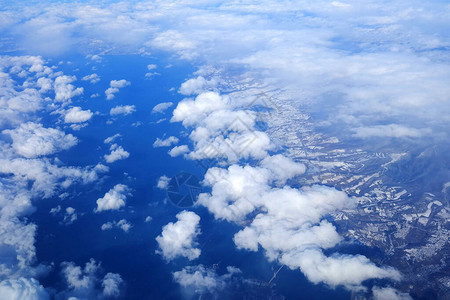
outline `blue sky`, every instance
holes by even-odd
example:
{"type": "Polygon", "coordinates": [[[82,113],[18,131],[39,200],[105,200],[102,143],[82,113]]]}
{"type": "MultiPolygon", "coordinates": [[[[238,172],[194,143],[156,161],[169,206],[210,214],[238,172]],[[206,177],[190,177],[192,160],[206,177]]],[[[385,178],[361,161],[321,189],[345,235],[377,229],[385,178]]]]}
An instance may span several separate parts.
{"type": "MultiPolygon", "coordinates": [[[[401,272],[392,266],[375,263],[370,258],[371,249],[362,254],[340,252],[339,246],[349,242],[336,228],[331,216],[354,209],[363,199],[324,182],[305,183],[302,177],[316,172],[308,162],[293,159],[296,150],[285,142],[300,139],[272,129],[285,126],[308,131],[295,122],[314,120],[313,133],[305,139],[319,136],[364,150],[386,144],[397,154],[431,145],[447,146],[450,119],[449,6],[445,1],[206,1],[8,1],[0,3],[0,226],[0,291],[10,299],[190,298],[202,293],[217,296],[249,279],[267,281],[280,266],[283,281],[278,292],[292,296],[300,292],[292,287],[298,279],[306,297],[345,299],[352,292],[364,292],[375,299],[411,299],[407,292],[394,289],[402,279],[401,272]],[[201,180],[202,190],[194,206],[183,209],[172,205],[166,194],[168,180],[179,172],[190,172],[201,180]],[[282,122],[293,110],[295,118],[289,126],[282,122]]],[[[436,183],[440,189],[447,179],[442,177],[436,183]]]]}

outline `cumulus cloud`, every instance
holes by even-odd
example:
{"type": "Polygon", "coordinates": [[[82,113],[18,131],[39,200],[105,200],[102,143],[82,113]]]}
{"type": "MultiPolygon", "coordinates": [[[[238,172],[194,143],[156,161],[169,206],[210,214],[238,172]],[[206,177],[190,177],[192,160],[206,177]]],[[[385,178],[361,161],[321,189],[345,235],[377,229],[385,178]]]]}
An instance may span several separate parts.
{"type": "Polygon", "coordinates": [[[83,77],[82,78],[83,81],[89,81],[93,84],[94,84],[100,81],[100,76],[98,74],[94,73],[93,74],[87,75],[83,77]]]}
{"type": "Polygon", "coordinates": [[[189,266],[184,268],[180,271],[174,272],[173,275],[174,281],[176,282],[191,294],[193,293],[200,294],[210,293],[211,294],[215,294],[226,288],[229,283],[233,275],[241,273],[241,271],[237,268],[230,266],[227,267],[227,273],[222,275],[218,275],[215,270],[206,267],[202,265],[195,266],[189,266]]]}
{"type": "Polygon", "coordinates": [[[157,186],[160,189],[165,189],[167,188],[170,181],[170,178],[164,175],[162,176],[158,179],[157,186]]]}
{"type": "Polygon", "coordinates": [[[40,77],[36,82],[37,86],[40,87],[39,93],[45,93],[50,90],[51,90],[53,86],[53,82],[52,79],[44,77],[40,77]]]}
{"type": "Polygon", "coordinates": [[[109,230],[115,227],[122,229],[125,232],[127,232],[134,226],[125,219],[122,219],[118,221],[114,221],[105,223],[101,226],[101,230],[106,231],[104,230],[109,230]]]}
{"type": "Polygon", "coordinates": [[[105,139],[104,142],[106,144],[112,143],[114,141],[118,138],[120,138],[122,135],[118,133],[119,134],[116,134],[105,139]]]}
{"type": "MultiPolygon", "coordinates": [[[[75,184],[85,184],[95,182],[108,168],[102,165],[79,167],[66,166],[57,158],[42,157],[67,149],[77,144],[77,138],[58,129],[46,128],[37,122],[25,122],[42,116],[34,114],[44,107],[49,111],[61,112],[60,107],[67,105],[71,98],[82,94],[82,89],[76,88],[70,83],[77,79],[73,76],[64,76],[62,72],[53,73],[52,68],[46,66],[42,58],[33,56],[11,57],[0,56],[0,127],[9,128],[1,133],[11,136],[12,144],[0,141],[0,213],[0,266],[0,295],[9,299],[49,299],[47,292],[33,277],[44,275],[52,267],[42,264],[37,264],[35,242],[37,226],[26,217],[36,210],[34,206],[38,200],[66,194],[62,191],[75,184]],[[40,94],[47,94],[53,89],[55,93],[54,102],[50,97],[42,98],[40,94]]],[[[78,214],[73,207],[67,207],[62,213],[63,223],[69,224],[76,220],[78,214]]],[[[51,211],[55,214],[61,212],[61,205],[51,211]]]]}
{"type": "Polygon", "coordinates": [[[378,287],[375,286],[372,290],[374,300],[412,300],[412,298],[408,293],[404,293],[397,290],[393,288],[389,287],[382,288],[378,287]]]}
{"type": "Polygon", "coordinates": [[[157,138],[153,144],[154,149],[155,148],[160,147],[169,147],[173,145],[178,143],[179,141],[179,139],[178,138],[174,136],[170,136],[169,138],[163,139],[157,138]]]}
{"type": "Polygon", "coordinates": [[[174,104],[171,102],[162,102],[164,103],[160,103],[154,106],[152,110],[152,113],[163,113],[174,104]]]}
{"type": "Polygon", "coordinates": [[[372,278],[388,278],[399,281],[401,275],[394,269],[378,267],[363,256],[344,256],[338,254],[328,257],[320,250],[332,248],[342,240],[335,227],[325,219],[327,215],[353,206],[356,202],[344,193],[333,188],[318,185],[297,189],[287,186],[280,188],[272,185],[280,180],[285,181],[291,177],[304,172],[304,166],[274,155],[261,163],[268,168],[232,165],[228,169],[210,168],[205,175],[204,184],[211,187],[211,192],[200,194],[196,204],[205,206],[216,218],[247,225],[235,235],[233,240],[238,248],[256,252],[261,247],[270,261],[276,260],[293,269],[299,268],[309,280],[315,283],[322,282],[332,287],[342,285],[349,289],[362,289],[362,281],[372,278]],[[287,172],[283,174],[274,166],[278,161],[282,167],[286,165],[287,172]],[[254,217],[249,216],[256,213],[254,217]]]}
{"type": "MultiPolygon", "coordinates": [[[[148,66],[147,64],[147,69],[150,71],[157,69],[157,65],[155,64],[149,64],[148,66]]],[[[155,72],[148,72],[144,75],[147,77],[151,77],[156,75],[160,75],[159,73],[155,72]]]]}
{"type": "Polygon", "coordinates": [[[177,146],[171,149],[168,153],[171,157],[176,157],[186,153],[189,152],[189,147],[186,145],[180,145],[182,146],[177,146]]]}
{"type": "Polygon", "coordinates": [[[397,280],[401,279],[400,273],[393,268],[377,266],[364,256],[360,255],[334,255],[329,257],[325,256],[322,252],[316,249],[308,249],[301,252],[287,252],[282,256],[280,261],[293,269],[298,266],[310,281],[317,284],[323,282],[331,287],[335,287],[339,285],[343,285],[348,289],[364,289],[360,284],[367,279],[380,278],[387,278],[397,280]]]}
{"type": "Polygon", "coordinates": [[[77,140],[72,134],[66,134],[58,129],[46,128],[41,124],[30,122],[28,122],[15,129],[9,130],[4,130],[2,133],[10,135],[13,141],[12,146],[16,153],[27,158],[32,158],[51,154],[68,149],[77,144],[77,140]]]}
{"type": "Polygon", "coordinates": [[[195,149],[187,156],[192,159],[208,159],[213,158],[224,159],[230,162],[235,162],[241,159],[247,159],[251,158],[262,159],[268,155],[268,151],[274,148],[267,134],[256,129],[255,126],[257,119],[256,113],[247,109],[238,108],[233,107],[230,97],[214,92],[206,92],[199,95],[194,99],[185,99],[181,101],[173,112],[173,116],[170,122],[181,122],[186,127],[192,126],[196,128],[190,133],[190,139],[193,141],[195,149]]]}
{"type": "Polygon", "coordinates": [[[177,219],[175,223],[170,222],[162,228],[162,233],[156,238],[159,248],[156,252],[164,257],[168,261],[172,260],[180,256],[186,257],[190,260],[194,260],[200,256],[201,252],[200,248],[195,248],[197,245],[196,239],[200,232],[199,224],[200,220],[199,216],[192,212],[186,211],[182,211],[176,215],[177,219]]]}
{"type": "Polygon", "coordinates": [[[62,76],[58,76],[54,81],[55,101],[60,102],[62,102],[67,101],[76,96],[83,94],[83,88],[74,88],[76,87],[70,83],[74,82],[76,80],[76,76],[70,76],[64,75],[62,76]]]}
{"type": "Polygon", "coordinates": [[[124,79],[120,79],[122,80],[114,80],[110,81],[110,86],[105,92],[105,94],[107,98],[107,100],[112,100],[115,96],[115,94],[119,92],[119,89],[127,86],[131,84],[130,82],[124,79]]]}
{"type": "Polygon", "coordinates": [[[87,121],[91,119],[93,115],[93,113],[89,110],[84,110],[83,111],[81,107],[72,107],[65,112],[64,121],[66,123],[82,123],[87,121]]]}
{"type": "Polygon", "coordinates": [[[269,170],[273,173],[274,178],[276,178],[277,183],[281,184],[285,183],[287,179],[291,178],[297,175],[303,174],[307,170],[304,164],[294,162],[293,160],[282,155],[278,154],[279,155],[269,156],[265,158],[261,161],[261,166],[269,170]]]}
{"type": "Polygon", "coordinates": [[[125,105],[123,106],[118,106],[111,108],[110,113],[112,116],[121,114],[126,115],[128,115],[136,111],[136,109],[135,105],[125,105]]]}
{"type": "Polygon", "coordinates": [[[21,277],[17,279],[11,279],[5,280],[0,282],[0,299],[11,300],[21,300],[25,299],[30,300],[46,300],[50,299],[49,295],[42,285],[41,286],[37,280],[33,279],[29,279],[21,277]]]}
{"type": "Polygon", "coordinates": [[[106,297],[116,297],[120,295],[120,285],[122,284],[123,280],[120,275],[121,274],[113,273],[107,273],[103,279],[102,281],[103,293],[106,297]]]}
{"type": "Polygon", "coordinates": [[[130,189],[125,185],[121,184],[117,184],[104,195],[104,197],[100,198],[96,201],[97,205],[95,212],[99,212],[107,210],[117,210],[126,205],[126,200],[128,195],[130,195],[130,189]]]}
{"type": "Polygon", "coordinates": [[[179,90],[179,93],[184,95],[188,95],[199,94],[203,92],[214,88],[217,84],[216,80],[212,79],[213,80],[206,80],[204,77],[200,76],[196,77],[198,78],[193,78],[183,82],[179,90]]]}
{"type": "Polygon", "coordinates": [[[98,299],[103,297],[101,296],[112,297],[116,297],[120,295],[120,287],[124,281],[118,273],[107,273],[102,279],[101,277],[102,269],[101,264],[91,258],[91,260],[85,264],[84,268],[76,265],[72,262],[65,262],[61,263],[62,273],[67,284],[68,289],[59,294],[62,295],[66,298],[74,297],[77,299],[98,299]]]}
{"type": "Polygon", "coordinates": [[[76,213],[76,209],[75,209],[71,207],[67,207],[65,211],[65,213],[63,221],[65,224],[69,225],[71,224],[78,219],[78,214],[76,213]]]}
{"type": "Polygon", "coordinates": [[[5,159],[0,159],[0,173],[13,175],[17,188],[22,188],[30,184],[31,193],[47,198],[53,196],[58,189],[63,189],[68,187],[75,183],[90,183],[98,180],[99,175],[108,171],[108,167],[101,164],[95,166],[83,167],[62,166],[53,163],[48,159],[44,158],[38,159],[25,159],[21,158],[5,159]]]}
{"type": "Polygon", "coordinates": [[[110,147],[111,153],[109,154],[104,155],[104,157],[107,163],[112,163],[116,161],[125,159],[129,157],[130,155],[130,153],[123,149],[123,147],[116,144],[112,144],[110,147]]]}

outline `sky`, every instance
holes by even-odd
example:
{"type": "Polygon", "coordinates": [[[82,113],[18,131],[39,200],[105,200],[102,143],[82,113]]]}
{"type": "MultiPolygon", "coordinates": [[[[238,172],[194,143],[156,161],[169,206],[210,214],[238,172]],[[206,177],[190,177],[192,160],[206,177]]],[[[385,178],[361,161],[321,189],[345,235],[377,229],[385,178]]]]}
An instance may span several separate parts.
{"type": "Polygon", "coordinates": [[[203,294],[215,299],[225,294],[230,299],[252,289],[251,280],[268,282],[278,268],[287,285],[279,281],[280,290],[268,289],[294,297],[348,299],[351,292],[363,292],[375,299],[413,299],[395,286],[403,280],[400,270],[373,262],[366,253],[340,253],[337,248],[345,242],[329,215],[354,208],[361,199],[326,184],[302,185],[298,183],[309,167],[289,157],[289,148],[268,133],[272,114],[280,113],[280,104],[289,104],[312,117],[318,129],[350,144],[422,147],[426,145],[447,145],[450,119],[449,19],[450,5],[445,1],[183,1],[1,1],[0,15],[0,299],[191,299],[203,294]],[[180,188],[174,176],[183,172],[194,177],[180,188]],[[190,194],[185,206],[175,201],[172,191],[190,194]]]}

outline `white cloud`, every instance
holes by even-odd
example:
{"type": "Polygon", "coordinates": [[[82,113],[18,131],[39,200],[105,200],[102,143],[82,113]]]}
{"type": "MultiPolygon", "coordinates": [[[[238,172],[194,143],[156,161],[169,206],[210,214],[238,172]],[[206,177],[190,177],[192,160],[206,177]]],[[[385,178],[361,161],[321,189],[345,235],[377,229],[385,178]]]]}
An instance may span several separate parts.
{"type": "Polygon", "coordinates": [[[39,88],[40,86],[40,90],[38,90],[42,93],[45,93],[50,90],[51,90],[53,86],[53,82],[50,78],[42,77],[38,79],[36,83],[39,88]]]}
{"type": "Polygon", "coordinates": [[[412,300],[412,298],[408,293],[404,293],[397,290],[393,288],[389,287],[382,288],[378,287],[375,286],[372,290],[374,300],[412,300]]]}
{"type": "Polygon", "coordinates": [[[103,293],[106,297],[116,297],[120,295],[120,285],[122,284],[123,280],[120,275],[121,274],[111,273],[107,273],[103,279],[102,281],[103,293]]]}
{"type": "Polygon", "coordinates": [[[118,133],[119,134],[116,134],[105,139],[104,142],[106,144],[111,143],[117,139],[118,138],[122,136],[122,135],[118,133]]]}
{"type": "Polygon", "coordinates": [[[185,127],[192,126],[196,128],[190,133],[190,138],[194,143],[195,149],[187,156],[192,159],[202,159],[217,158],[226,160],[230,162],[235,162],[241,159],[247,159],[251,158],[262,159],[268,155],[267,151],[273,149],[274,147],[266,133],[259,131],[255,128],[256,118],[256,113],[250,110],[233,107],[232,102],[229,96],[219,94],[215,92],[206,92],[199,95],[194,99],[185,99],[181,101],[173,112],[173,116],[170,122],[181,122],[185,127]]]}
{"type": "Polygon", "coordinates": [[[147,64],[147,69],[150,71],[156,69],[157,69],[157,65],[155,64],[149,64],[148,66],[147,64]]]}
{"type": "MultiPolygon", "coordinates": [[[[7,207],[2,202],[2,218],[0,221],[0,226],[2,230],[0,233],[0,254],[2,258],[2,277],[8,277],[13,278],[14,275],[24,273],[24,275],[29,276],[30,270],[32,273],[31,265],[36,259],[35,246],[34,245],[37,226],[31,223],[22,222],[21,223],[17,217],[11,217],[9,212],[3,211],[7,207]]],[[[13,202],[8,205],[18,205],[17,201],[13,202]]],[[[31,203],[23,204],[21,205],[31,206],[31,203]]],[[[21,201],[26,200],[22,198],[21,201]]]]}
{"type": "Polygon", "coordinates": [[[123,149],[123,147],[116,144],[112,144],[110,148],[111,152],[110,154],[104,155],[104,157],[107,163],[112,163],[116,161],[125,159],[129,157],[130,155],[130,153],[123,149]]]}
{"type": "Polygon", "coordinates": [[[64,75],[62,76],[58,76],[54,81],[55,101],[60,102],[62,102],[67,101],[76,96],[83,94],[83,88],[74,88],[76,87],[70,83],[74,82],[76,80],[76,76],[70,76],[64,75]]]}
{"type": "Polygon", "coordinates": [[[30,300],[46,300],[50,299],[49,295],[42,285],[41,286],[37,280],[33,279],[29,279],[21,277],[17,279],[11,279],[5,280],[0,282],[0,299],[9,300],[21,300],[25,299],[30,300]]]}
{"type": "Polygon", "coordinates": [[[215,88],[217,84],[216,80],[213,79],[208,81],[204,77],[200,76],[196,77],[198,78],[193,78],[183,82],[178,92],[184,95],[188,95],[199,94],[205,91],[215,88]]]}
{"type": "Polygon", "coordinates": [[[162,102],[164,103],[160,103],[154,106],[152,110],[152,113],[163,113],[174,104],[171,102],[162,102]]]}
{"type": "Polygon", "coordinates": [[[391,124],[387,125],[382,125],[362,127],[358,127],[353,129],[354,133],[353,136],[360,138],[383,137],[402,138],[406,137],[407,138],[417,138],[421,137],[426,133],[432,133],[428,130],[422,130],[411,128],[396,124],[391,124]]]}
{"type": "Polygon", "coordinates": [[[68,299],[97,299],[105,297],[116,297],[120,295],[120,288],[123,282],[123,280],[119,274],[115,273],[107,273],[102,279],[100,275],[102,272],[101,263],[97,263],[92,257],[89,262],[85,264],[84,268],[76,265],[72,262],[65,262],[61,263],[62,273],[69,288],[58,295],[68,299]]]}
{"type": "Polygon", "coordinates": [[[89,81],[93,84],[94,84],[100,81],[100,76],[98,74],[94,73],[93,74],[87,75],[82,78],[83,81],[89,81]]]}
{"type": "Polygon", "coordinates": [[[122,88],[127,86],[131,84],[130,82],[124,79],[120,79],[122,80],[114,80],[110,81],[110,86],[105,92],[106,97],[107,95],[107,100],[112,100],[115,96],[115,94],[119,92],[119,88],[122,88]]]}
{"type": "Polygon", "coordinates": [[[23,187],[31,183],[31,192],[46,198],[53,196],[58,189],[62,188],[66,188],[77,182],[86,183],[90,183],[95,181],[99,178],[99,174],[109,171],[107,167],[101,164],[84,168],[76,167],[58,166],[58,160],[55,161],[56,164],[51,163],[49,159],[30,159],[16,158],[14,159],[0,159],[0,173],[9,174],[13,175],[16,182],[17,187],[23,187]]]}
{"type": "Polygon", "coordinates": [[[63,222],[68,225],[71,224],[78,219],[78,214],[77,214],[75,209],[71,207],[67,207],[65,211],[66,211],[65,215],[64,216],[63,222]]]}
{"type": "Polygon", "coordinates": [[[96,274],[100,267],[100,264],[93,259],[91,259],[85,266],[84,268],[77,266],[72,262],[63,262],[61,265],[63,274],[67,283],[68,287],[75,290],[80,289],[90,290],[95,288],[96,274]]]}
{"type": "Polygon", "coordinates": [[[73,135],[65,133],[56,129],[43,127],[42,124],[28,122],[15,129],[9,130],[4,130],[2,133],[10,135],[13,140],[12,147],[18,154],[28,158],[32,158],[51,154],[68,149],[76,145],[78,141],[73,135]]]}
{"type": "Polygon", "coordinates": [[[112,116],[121,114],[126,115],[128,115],[136,111],[136,109],[135,105],[125,105],[123,106],[118,106],[111,108],[110,113],[112,116]]]}
{"type": "Polygon", "coordinates": [[[164,257],[168,261],[172,260],[180,256],[186,257],[190,260],[194,260],[200,256],[201,251],[199,248],[195,248],[197,245],[196,239],[200,232],[199,224],[200,220],[199,216],[192,212],[186,211],[182,211],[176,215],[178,221],[174,223],[170,222],[162,228],[162,234],[156,238],[159,248],[156,252],[164,257]]]}
{"type": "Polygon", "coordinates": [[[177,146],[171,149],[168,153],[171,157],[176,157],[186,153],[189,152],[189,147],[186,145],[180,145],[182,146],[177,146]]]}
{"type": "Polygon", "coordinates": [[[61,206],[59,205],[58,205],[57,206],[51,209],[50,209],[49,213],[54,215],[58,214],[61,210],[61,206]]]}
{"type": "MultiPolygon", "coordinates": [[[[155,64],[149,64],[148,66],[147,64],[147,69],[150,71],[157,69],[157,65],[155,64]]],[[[159,73],[155,72],[148,72],[144,75],[147,77],[150,77],[158,75],[160,75],[159,73]]]]}
{"type": "Polygon", "coordinates": [[[163,139],[157,138],[153,144],[154,149],[155,148],[160,147],[169,147],[173,145],[178,143],[179,141],[180,140],[176,137],[172,136],[169,137],[165,139],[163,139]]]}
{"type": "Polygon", "coordinates": [[[229,280],[234,274],[241,273],[241,271],[237,268],[229,266],[227,268],[227,273],[220,276],[212,269],[210,269],[202,265],[198,265],[196,266],[188,266],[179,271],[173,273],[174,281],[183,287],[188,289],[192,289],[194,293],[200,294],[204,294],[206,292],[212,293],[217,292],[225,288],[229,280]]]}
{"type": "Polygon", "coordinates": [[[194,289],[196,293],[204,293],[206,290],[211,292],[215,290],[224,288],[225,284],[213,270],[205,268],[202,264],[197,266],[188,266],[181,270],[173,273],[174,280],[179,284],[184,287],[189,287],[194,289]]]}
{"type": "Polygon", "coordinates": [[[367,279],[380,278],[387,278],[397,280],[401,279],[400,273],[392,268],[387,267],[381,268],[377,266],[364,256],[360,255],[334,255],[329,257],[325,256],[322,252],[316,249],[306,249],[305,251],[299,252],[300,251],[287,252],[282,256],[280,261],[293,269],[298,266],[310,281],[317,284],[322,282],[332,287],[342,285],[349,289],[359,290],[364,289],[360,284],[367,279]]]}
{"type": "Polygon", "coordinates": [[[157,186],[160,189],[165,189],[167,188],[170,181],[170,178],[164,175],[162,176],[158,179],[157,186]]]}
{"type": "Polygon", "coordinates": [[[334,226],[324,218],[328,215],[353,206],[356,202],[344,193],[333,188],[318,185],[297,190],[286,185],[280,189],[271,185],[280,180],[284,181],[304,171],[304,167],[289,160],[274,156],[265,160],[262,164],[269,168],[232,165],[226,169],[210,168],[205,175],[204,184],[211,187],[211,193],[200,193],[196,204],[205,206],[218,219],[223,219],[241,224],[245,222],[244,228],[234,235],[234,241],[237,247],[251,251],[257,251],[261,247],[270,261],[277,260],[293,269],[299,268],[309,280],[315,283],[322,282],[332,287],[342,285],[349,289],[361,289],[363,281],[370,278],[388,278],[399,281],[401,275],[393,269],[378,267],[363,256],[340,255],[336,254],[328,257],[323,254],[321,249],[328,249],[337,245],[342,239],[334,226]],[[277,161],[282,166],[286,165],[287,172],[283,174],[273,166],[277,161]],[[257,214],[249,220],[250,215],[257,214]]]}
{"type": "Polygon", "coordinates": [[[303,174],[306,170],[306,168],[304,164],[294,162],[293,160],[282,155],[278,154],[279,155],[269,156],[265,158],[261,161],[261,166],[271,171],[279,184],[285,184],[286,180],[293,177],[297,175],[303,174]]]}
{"type": "Polygon", "coordinates": [[[128,186],[121,184],[117,184],[104,195],[104,197],[100,198],[96,201],[97,205],[95,212],[99,212],[107,210],[117,210],[126,205],[126,200],[128,195],[130,194],[128,186]]]}
{"type": "Polygon", "coordinates": [[[211,113],[215,111],[223,110],[228,108],[230,100],[227,96],[222,96],[217,93],[211,92],[207,92],[199,95],[194,100],[190,99],[185,99],[179,103],[176,108],[173,112],[172,122],[182,122],[184,126],[191,126],[200,123],[202,119],[211,113]]]}
{"type": "Polygon", "coordinates": [[[102,231],[113,229],[111,228],[115,227],[122,229],[125,232],[127,232],[134,226],[125,219],[120,219],[122,220],[109,222],[102,224],[101,229],[102,231]]]}
{"type": "MultiPolygon", "coordinates": [[[[76,183],[90,183],[97,180],[100,174],[106,172],[108,168],[100,164],[96,166],[76,167],[65,166],[58,158],[37,157],[51,154],[68,149],[78,143],[74,136],[57,129],[43,127],[36,120],[47,116],[35,113],[44,107],[46,111],[60,113],[71,98],[81,94],[83,89],[77,89],[71,84],[76,78],[72,76],[63,76],[61,72],[53,73],[52,68],[46,66],[40,57],[29,56],[17,57],[0,55],[0,127],[11,128],[1,133],[11,135],[12,145],[5,142],[0,142],[0,179],[0,261],[0,298],[5,297],[9,299],[49,299],[47,292],[33,277],[39,277],[50,271],[51,266],[39,263],[36,257],[35,239],[37,226],[26,217],[35,211],[33,204],[42,199],[67,194],[62,191],[76,183]],[[54,101],[49,97],[42,99],[41,94],[48,93],[52,88],[56,92],[54,101]],[[26,122],[33,119],[35,122],[26,122]],[[18,155],[28,158],[19,158],[18,155]]],[[[75,209],[68,207],[62,215],[64,223],[69,224],[78,217],[75,209]]],[[[61,205],[50,211],[54,214],[61,212],[61,205]]]]}
{"type": "Polygon", "coordinates": [[[66,111],[64,118],[64,122],[67,123],[82,123],[87,121],[91,119],[93,115],[93,113],[89,110],[82,110],[81,107],[72,107],[66,111]]]}

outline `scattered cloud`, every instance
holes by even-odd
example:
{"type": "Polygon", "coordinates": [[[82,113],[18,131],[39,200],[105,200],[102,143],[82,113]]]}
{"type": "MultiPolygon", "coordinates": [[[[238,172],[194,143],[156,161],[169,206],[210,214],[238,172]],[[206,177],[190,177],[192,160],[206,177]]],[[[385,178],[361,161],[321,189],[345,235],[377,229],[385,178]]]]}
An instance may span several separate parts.
{"type": "Polygon", "coordinates": [[[190,260],[194,260],[200,256],[201,251],[199,248],[195,248],[197,245],[196,239],[200,232],[199,224],[200,220],[199,216],[192,212],[186,211],[182,211],[176,215],[178,221],[174,223],[171,222],[163,227],[161,235],[156,238],[159,248],[156,252],[164,257],[165,260],[170,261],[180,256],[186,257],[190,260]]]}
{"type": "Polygon", "coordinates": [[[163,113],[174,104],[171,102],[162,102],[164,103],[160,103],[154,106],[152,110],[152,113],[163,113]]]}
{"type": "Polygon", "coordinates": [[[89,262],[85,264],[84,268],[76,265],[72,262],[65,262],[61,263],[62,273],[68,287],[68,289],[58,294],[68,299],[74,299],[73,296],[76,299],[98,299],[104,297],[116,297],[120,295],[120,290],[123,280],[119,274],[115,273],[107,273],[102,279],[100,275],[102,272],[101,263],[97,263],[92,257],[89,262]]]}
{"type": "Polygon", "coordinates": [[[157,138],[153,144],[154,149],[155,148],[160,147],[169,147],[173,145],[178,143],[179,141],[179,139],[178,138],[174,136],[170,136],[169,138],[163,139],[157,138]]]}
{"type": "Polygon", "coordinates": [[[130,189],[125,185],[121,184],[117,184],[104,195],[104,197],[100,198],[96,201],[97,205],[95,212],[99,212],[109,210],[117,210],[126,205],[126,200],[128,195],[130,195],[130,189]]]}
{"type": "Polygon", "coordinates": [[[65,133],[57,129],[43,127],[43,125],[38,123],[28,122],[15,129],[9,130],[3,130],[2,133],[10,135],[13,141],[12,147],[16,152],[18,154],[27,158],[32,158],[52,154],[64,150],[66,150],[76,145],[78,141],[73,135],[65,133]]]}
{"type": "Polygon", "coordinates": [[[127,86],[131,84],[130,82],[124,79],[120,79],[122,80],[114,80],[110,81],[110,86],[105,92],[105,94],[107,98],[107,100],[112,100],[115,96],[115,94],[119,92],[119,89],[127,86]]]}
{"type": "Polygon", "coordinates": [[[116,297],[120,295],[120,287],[123,282],[123,280],[120,275],[121,274],[113,273],[107,273],[103,279],[102,282],[102,286],[103,290],[102,292],[104,296],[109,297],[116,297]]]}
{"type": "Polygon", "coordinates": [[[83,81],[90,81],[90,83],[94,84],[100,81],[100,76],[98,74],[94,73],[93,74],[87,75],[83,77],[82,78],[83,81]]]}
{"type": "Polygon", "coordinates": [[[412,298],[409,294],[401,292],[393,288],[387,287],[383,288],[377,287],[375,286],[372,290],[374,300],[412,300],[412,298]]]}
{"type": "Polygon", "coordinates": [[[170,178],[164,175],[162,176],[158,179],[157,186],[160,189],[165,189],[167,188],[170,181],[170,178]]]}
{"type": "Polygon", "coordinates": [[[136,109],[135,105],[125,105],[123,106],[118,106],[111,108],[110,113],[112,116],[123,114],[124,115],[128,115],[136,111],[136,109]]]}
{"type": "Polygon", "coordinates": [[[118,133],[119,134],[116,134],[105,139],[104,142],[106,144],[112,143],[114,141],[118,138],[122,136],[122,135],[118,133]]]}
{"type": "Polygon", "coordinates": [[[125,219],[122,219],[118,221],[114,221],[105,223],[101,226],[101,230],[106,231],[104,230],[109,230],[115,227],[122,229],[125,232],[127,232],[134,226],[125,219]]]}
{"type": "Polygon", "coordinates": [[[194,99],[185,99],[181,101],[173,112],[173,116],[170,122],[181,122],[186,127],[195,127],[189,136],[193,143],[195,149],[187,155],[188,158],[197,160],[217,158],[226,160],[230,162],[235,162],[241,159],[262,159],[268,155],[268,151],[274,149],[267,134],[256,129],[256,113],[248,109],[239,107],[239,104],[233,103],[231,98],[226,95],[221,95],[215,92],[206,92],[199,95],[194,99]],[[238,104],[238,108],[233,106],[238,104]]]}
{"type": "Polygon", "coordinates": [[[54,81],[55,101],[60,102],[68,101],[69,100],[76,96],[83,94],[84,89],[82,88],[74,88],[76,87],[70,83],[74,82],[76,80],[76,76],[70,76],[65,75],[61,76],[58,76],[54,81]]]}
{"type": "Polygon", "coordinates": [[[78,214],[77,214],[75,209],[71,207],[67,207],[65,211],[66,211],[64,217],[63,222],[68,225],[72,224],[72,223],[78,219],[78,214]]]}
{"type": "Polygon", "coordinates": [[[210,168],[205,175],[204,184],[211,187],[211,193],[201,193],[196,204],[205,206],[217,218],[242,224],[245,220],[247,225],[235,235],[233,240],[238,248],[256,252],[261,247],[270,261],[276,260],[293,269],[299,268],[309,280],[315,283],[321,282],[333,287],[340,285],[353,290],[363,289],[361,284],[364,280],[372,278],[388,278],[399,281],[400,275],[395,269],[379,267],[363,256],[339,255],[325,256],[321,249],[330,249],[342,240],[335,227],[325,219],[327,215],[353,206],[356,200],[348,197],[345,193],[329,187],[318,185],[296,189],[288,186],[274,187],[272,183],[281,182],[304,172],[304,165],[276,156],[265,160],[262,164],[268,168],[232,165],[228,169],[210,168]],[[275,167],[277,161],[290,172],[280,175],[275,167]],[[249,221],[248,219],[252,214],[257,214],[249,221]]]}
{"type": "Polygon", "coordinates": [[[116,161],[125,159],[129,157],[130,155],[130,153],[124,150],[123,147],[116,144],[112,144],[110,147],[111,153],[109,154],[104,155],[104,157],[107,163],[112,163],[116,161]]]}
{"type": "Polygon", "coordinates": [[[189,147],[186,145],[180,145],[182,146],[177,146],[173,148],[168,152],[171,157],[174,157],[179,156],[188,152],[189,152],[189,147]]]}
{"type": "Polygon", "coordinates": [[[65,112],[64,121],[66,123],[82,123],[87,121],[91,119],[93,115],[93,113],[89,110],[84,110],[83,111],[81,107],[72,107],[65,112]]]}
{"type": "Polygon", "coordinates": [[[17,279],[11,279],[0,281],[0,294],[2,299],[15,300],[29,299],[32,300],[46,300],[50,299],[48,292],[46,291],[44,287],[40,285],[38,281],[34,279],[29,279],[21,277],[17,279]]]}
{"type": "Polygon", "coordinates": [[[179,90],[179,93],[185,95],[201,94],[200,93],[216,88],[217,82],[215,79],[207,80],[201,76],[196,77],[198,78],[193,78],[183,82],[179,90]]]}

